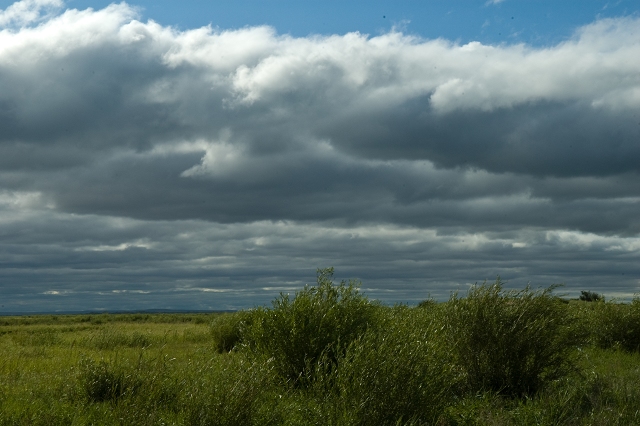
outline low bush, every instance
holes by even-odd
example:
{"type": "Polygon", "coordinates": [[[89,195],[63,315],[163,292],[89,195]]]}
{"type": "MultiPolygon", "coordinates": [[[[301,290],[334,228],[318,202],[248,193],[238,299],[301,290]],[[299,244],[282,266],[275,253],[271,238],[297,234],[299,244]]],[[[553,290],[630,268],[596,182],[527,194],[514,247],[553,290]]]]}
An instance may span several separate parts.
{"type": "Polygon", "coordinates": [[[640,297],[635,297],[631,304],[626,304],[611,302],[598,304],[593,310],[590,322],[593,324],[593,338],[596,345],[601,348],[618,348],[630,351],[640,351],[640,297]]]}
{"type": "Polygon", "coordinates": [[[426,308],[431,308],[437,305],[437,303],[434,299],[430,298],[429,298],[419,302],[417,306],[419,308],[423,308],[428,309],[426,308]]]}
{"type": "Polygon", "coordinates": [[[233,313],[224,313],[215,317],[210,324],[210,331],[215,349],[218,353],[229,352],[242,343],[242,335],[243,331],[250,326],[252,316],[251,311],[241,311],[233,313]]]}
{"type": "Polygon", "coordinates": [[[334,385],[342,408],[340,412],[346,424],[359,425],[435,424],[453,397],[456,386],[460,379],[459,373],[452,362],[442,327],[442,320],[434,310],[400,307],[384,308],[380,326],[377,330],[370,330],[350,344],[344,358],[340,360],[335,372],[334,385]]]}
{"type": "Polygon", "coordinates": [[[359,283],[354,281],[342,282],[337,286],[332,282],[333,268],[318,270],[316,286],[307,286],[291,300],[287,294],[282,294],[273,303],[273,307],[256,309],[252,313],[252,323],[243,335],[247,344],[256,354],[273,360],[275,369],[284,380],[304,387],[313,381],[317,362],[322,355],[329,364],[333,365],[351,342],[363,334],[373,322],[376,308],[358,290],[359,283]]]}
{"type": "Polygon", "coordinates": [[[581,295],[579,296],[579,300],[589,302],[604,302],[604,296],[595,292],[589,291],[581,291],[581,295]]]}
{"type": "Polygon", "coordinates": [[[455,293],[447,304],[446,309],[449,320],[450,339],[457,363],[464,369],[470,391],[492,391],[503,395],[516,396],[532,395],[547,383],[564,376],[574,368],[575,355],[581,336],[572,332],[572,319],[564,305],[552,293],[554,287],[536,291],[527,286],[523,291],[505,291],[499,277],[494,284],[474,285],[469,291],[466,298],[461,298],[455,293]]]}
{"type": "Polygon", "coordinates": [[[110,364],[105,361],[101,361],[97,362],[90,359],[83,359],[80,364],[79,373],[77,379],[79,382],[81,393],[88,401],[93,403],[106,401],[115,402],[124,396],[134,394],[140,386],[140,381],[135,373],[131,371],[127,371],[119,365],[110,364]]]}

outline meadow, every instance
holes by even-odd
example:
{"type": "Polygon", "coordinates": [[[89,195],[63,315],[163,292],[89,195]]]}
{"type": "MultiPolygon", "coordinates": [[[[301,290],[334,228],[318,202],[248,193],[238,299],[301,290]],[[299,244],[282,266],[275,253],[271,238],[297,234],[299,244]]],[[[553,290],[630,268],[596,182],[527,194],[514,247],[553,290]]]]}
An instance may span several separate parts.
{"type": "Polygon", "coordinates": [[[554,288],[507,290],[501,281],[477,285],[464,294],[455,294],[446,302],[424,301],[418,306],[384,306],[363,296],[356,281],[333,283],[332,269],[319,270],[317,283],[290,296],[281,294],[270,306],[232,313],[204,314],[118,314],[0,317],[0,425],[473,425],[640,425],[640,298],[630,303],[605,302],[596,293],[585,293],[582,301],[561,299],[554,288]]]}

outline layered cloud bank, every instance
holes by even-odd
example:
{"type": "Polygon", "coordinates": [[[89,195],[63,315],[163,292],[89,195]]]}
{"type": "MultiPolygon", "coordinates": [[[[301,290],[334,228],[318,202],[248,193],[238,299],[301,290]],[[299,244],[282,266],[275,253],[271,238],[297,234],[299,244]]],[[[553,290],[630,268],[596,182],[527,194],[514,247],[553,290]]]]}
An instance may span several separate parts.
{"type": "Polygon", "coordinates": [[[640,231],[640,18],[603,19],[580,29],[572,38],[556,46],[457,44],[444,40],[425,40],[395,32],[374,37],[358,34],[293,38],[266,27],[221,30],[206,28],[183,31],[137,20],[136,9],[124,3],[99,10],[65,10],[61,1],[24,0],[0,12],[0,218],[3,297],[30,310],[52,303],[69,308],[91,299],[91,307],[112,307],[116,296],[137,306],[159,307],[170,293],[173,307],[236,307],[264,303],[262,292],[312,281],[315,266],[336,265],[339,275],[361,277],[375,295],[388,300],[415,300],[500,274],[509,279],[543,285],[564,281],[570,291],[588,287],[625,296],[638,290],[640,231]],[[201,292],[212,295],[203,305],[201,292]]]}

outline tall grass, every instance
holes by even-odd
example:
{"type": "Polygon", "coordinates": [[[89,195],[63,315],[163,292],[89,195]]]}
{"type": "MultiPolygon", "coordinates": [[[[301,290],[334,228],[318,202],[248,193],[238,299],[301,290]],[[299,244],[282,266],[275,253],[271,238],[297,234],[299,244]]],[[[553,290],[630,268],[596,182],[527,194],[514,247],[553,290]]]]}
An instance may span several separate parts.
{"type": "Polygon", "coordinates": [[[201,364],[197,369],[198,377],[194,377],[188,397],[183,399],[183,404],[182,408],[185,415],[185,425],[196,426],[209,425],[232,426],[259,425],[280,425],[282,419],[277,406],[285,390],[275,391],[275,376],[271,363],[256,363],[241,354],[232,357],[222,356],[214,362],[201,364]]]}
{"type": "Polygon", "coordinates": [[[110,326],[100,328],[97,332],[96,332],[80,341],[79,344],[83,346],[100,350],[114,350],[121,347],[138,348],[142,348],[152,345],[152,338],[147,334],[136,331],[130,334],[121,332],[122,331],[110,326]]]}

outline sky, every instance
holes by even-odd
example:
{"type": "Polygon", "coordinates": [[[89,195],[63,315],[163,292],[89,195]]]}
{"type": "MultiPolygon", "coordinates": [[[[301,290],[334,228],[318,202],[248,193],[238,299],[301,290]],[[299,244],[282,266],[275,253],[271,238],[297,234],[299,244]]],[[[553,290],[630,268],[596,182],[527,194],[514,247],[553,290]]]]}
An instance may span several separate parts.
{"type": "Polygon", "coordinates": [[[564,286],[555,292],[574,298],[584,289],[627,301],[640,290],[640,4],[635,1],[325,1],[141,1],[134,3],[75,0],[0,1],[0,313],[139,310],[152,309],[191,310],[241,309],[269,304],[281,292],[292,293],[315,281],[317,268],[335,267],[335,281],[356,279],[367,296],[385,303],[415,303],[430,297],[445,301],[451,293],[499,276],[509,288],[564,286]]]}

